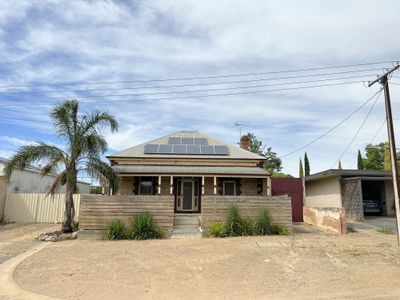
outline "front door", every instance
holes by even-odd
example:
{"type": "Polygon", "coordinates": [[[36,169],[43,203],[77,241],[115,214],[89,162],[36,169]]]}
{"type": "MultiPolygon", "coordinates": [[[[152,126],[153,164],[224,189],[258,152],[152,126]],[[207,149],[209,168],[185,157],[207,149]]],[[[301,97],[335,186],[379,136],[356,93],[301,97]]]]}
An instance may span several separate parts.
{"type": "Polygon", "coordinates": [[[187,212],[191,212],[199,210],[198,209],[198,199],[196,181],[193,179],[183,179],[178,183],[179,191],[178,189],[177,204],[177,211],[187,212]]]}

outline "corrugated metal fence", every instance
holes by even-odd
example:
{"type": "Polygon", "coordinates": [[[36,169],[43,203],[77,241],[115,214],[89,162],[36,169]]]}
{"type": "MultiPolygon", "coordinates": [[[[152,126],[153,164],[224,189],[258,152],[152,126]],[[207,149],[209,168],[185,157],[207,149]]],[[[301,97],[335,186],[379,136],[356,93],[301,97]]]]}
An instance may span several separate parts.
{"type": "MultiPolygon", "coordinates": [[[[23,222],[29,223],[38,222],[36,223],[44,222],[62,222],[64,217],[65,205],[65,194],[54,194],[53,196],[45,194],[7,194],[4,213],[5,221],[23,222]]],[[[80,200],[80,194],[74,194],[75,218],[78,218],[79,214],[80,200]]]]}

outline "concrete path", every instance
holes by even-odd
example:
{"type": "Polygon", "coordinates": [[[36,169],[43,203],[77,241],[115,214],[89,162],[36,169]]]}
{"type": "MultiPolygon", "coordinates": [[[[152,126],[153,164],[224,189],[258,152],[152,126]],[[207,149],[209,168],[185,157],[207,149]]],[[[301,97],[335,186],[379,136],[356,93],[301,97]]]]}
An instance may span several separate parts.
{"type": "Polygon", "coordinates": [[[13,277],[13,273],[16,267],[25,259],[31,256],[50,244],[44,243],[39,243],[41,244],[36,244],[33,248],[29,249],[25,252],[14,257],[0,264],[0,299],[25,300],[36,300],[56,299],[31,292],[21,289],[15,281],[13,277]]]}

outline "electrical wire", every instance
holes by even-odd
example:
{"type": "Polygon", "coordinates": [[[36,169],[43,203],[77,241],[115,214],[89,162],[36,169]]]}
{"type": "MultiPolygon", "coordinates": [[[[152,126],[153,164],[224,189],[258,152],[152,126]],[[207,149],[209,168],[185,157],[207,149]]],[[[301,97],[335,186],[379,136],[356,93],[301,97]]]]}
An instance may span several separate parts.
{"type": "MultiPolygon", "coordinates": [[[[135,97],[146,96],[162,95],[183,94],[196,93],[213,92],[234,90],[243,89],[259,88],[289,85],[295,85],[319,82],[334,81],[352,79],[359,78],[359,77],[363,78],[366,76],[352,76],[348,77],[342,77],[312,80],[302,81],[287,82],[271,84],[253,85],[241,86],[222,88],[201,89],[193,90],[174,91],[162,92],[139,93],[119,94],[86,95],[78,97],[81,99],[102,98],[111,97],[120,97],[131,96],[135,97]]],[[[18,99],[12,99],[15,101],[22,101],[24,100],[18,99]]]]}
{"type": "Polygon", "coordinates": [[[372,112],[381,94],[383,89],[381,88],[376,98],[367,114],[357,131],[353,137],[350,142],[342,153],[336,161],[331,167],[330,169],[333,169],[339,162],[347,152],[361,131],[372,112]]]}
{"type": "Polygon", "coordinates": [[[331,66],[312,68],[295,69],[272,71],[256,73],[229,74],[224,75],[206,76],[192,77],[170,78],[157,79],[141,80],[119,81],[108,81],[86,82],[72,82],[43,84],[41,83],[28,85],[24,84],[16,85],[0,85],[0,88],[22,88],[37,87],[60,86],[83,85],[106,84],[133,83],[159,82],[172,81],[195,80],[211,79],[222,78],[237,77],[252,76],[256,76],[270,74],[292,73],[322,70],[329,69],[334,69],[347,68],[361,66],[375,65],[386,64],[396,62],[394,61],[382,61],[378,62],[370,62],[354,64],[334,66],[331,66]]]}
{"type": "MultiPolygon", "coordinates": [[[[141,102],[156,101],[168,101],[189,100],[193,100],[214,97],[233,96],[238,95],[242,95],[262,93],[276,92],[305,89],[325,87],[342,85],[360,83],[364,81],[349,81],[347,82],[343,82],[326,84],[314,85],[309,85],[296,87],[276,89],[272,89],[251,91],[236,92],[228,93],[211,94],[205,95],[182,96],[174,97],[155,98],[141,99],[123,99],[107,100],[103,100],[102,103],[110,103],[108,104],[117,103],[141,102]]],[[[30,104],[24,103],[20,103],[12,104],[11,103],[0,105],[0,106],[13,107],[24,106],[24,107],[32,105],[37,106],[42,105],[47,106],[57,104],[55,103],[34,103],[30,104]]],[[[92,101],[81,101],[80,104],[87,104],[92,105],[96,103],[96,100],[92,101]]]]}
{"type": "Polygon", "coordinates": [[[366,101],[361,105],[353,111],[342,120],[334,126],[316,138],[309,142],[297,148],[296,149],[281,156],[278,158],[283,158],[298,152],[308,147],[327,135],[334,130],[344,123],[365,106],[377,95],[381,93],[382,89],[382,88],[375,93],[366,101]]]}
{"type": "MultiPolygon", "coordinates": [[[[310,77],[319,77],[344,74],[359,73],[375,71],[378,71],[382,69],[373,69],[351,70],[346,71],[325,73],[320,73],[300,75],[293,76],[279,77],[273,77],[261,78],[246,80],[228,81],[212,82],[202,83],[188,84],[166,85],[143,86],[135,87],[112,88],[100,89],[80,89],[53,90],[28,91],[8,92],[0,92],[4,94],[25,94],[48,93],[58,93],[71,92],[75,93],[80,92],[94,92],[113,91],[126,90],[149,89],[156,89],[188,87],[204,86],[213,85],[218,85],[235,84],[255,82],[266,81],[271,81],[291,79],[305,78],[310,77]]],[[[351,76],[354,77],[371,77],[377,74],[364,74],[366,75],[351,76]]]]}

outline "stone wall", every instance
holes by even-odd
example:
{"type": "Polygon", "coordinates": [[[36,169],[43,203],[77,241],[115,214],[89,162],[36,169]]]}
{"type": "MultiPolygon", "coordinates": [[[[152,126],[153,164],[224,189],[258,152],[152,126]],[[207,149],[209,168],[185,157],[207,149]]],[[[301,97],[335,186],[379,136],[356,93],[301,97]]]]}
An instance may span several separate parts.
{"type": "Polygon", "coordinates": [[[311,225],[327,230],[339,233],[346,234],[347,232],[347,224],[346,220],[345,211],[343,208],[339,208],[333,207],[332,208],[326,207],[319,208],[315,207],[312,208],[308,207],[303,207],[303,214],[304,222],[311,225]]]}
{"type": "Polygon", "coordinates": [[[352,181],[346,181],[342,183],[342,197],[343,207],[346,211],[347,217],[356,220],[363,220],[364,218],[363,208],[362,195],[361,180],[354,180],[352,181]]]}
{"type": "Polygon", "coordinates": [[[204,196],[202,200],[202,208],[201,215],[202,229],[206,232],[209,225],[214,222],[225,222],[230,204],[233,203],[238,206],[238,208],[242,216],[247,216],[252,218],[256,218],[262,208],[268,208],[273,216],[274,222],[287,226],[292,232],[292,220],[291,199],[287,196],[274,196],[270,197],[258,196],[254,197],[248,196],[204,196]]]}

